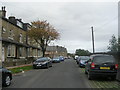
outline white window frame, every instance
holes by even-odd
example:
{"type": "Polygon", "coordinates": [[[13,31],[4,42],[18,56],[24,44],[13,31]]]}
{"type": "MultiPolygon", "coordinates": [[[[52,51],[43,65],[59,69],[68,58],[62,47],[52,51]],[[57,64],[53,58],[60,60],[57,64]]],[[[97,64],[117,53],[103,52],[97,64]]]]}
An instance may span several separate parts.
{"type": "Polygon", "coordinates": [[[11,45],[12,44],[8,45],[7,50],[7,57],[12,57],[11,56],[11,45]],[[9,49],[10,51],[8,51],[9,49]],[[10,53],[10,56],[9,55],[10,53]]]}
{"type": "Polygon", "coordinates": [[[19,38],[19,42],[22,43],[23,43],[23,37],[22,33],[20,33],[19,38]]]}
{"type": "Polygon", "coordinates": [[[3,26],[2,28],[2,33],[3,35],[6,31],[6,30],[3,26]]]}
{"type": "Polygon", "coordinates": [[[13,30],[11,30],[10,29],[8,38],[12,40],[13,40],[13,35],[14,37],[13,30]]]}
{"type": "Polygon", "coordinates": [[[12,57],[15,57],[15,49],[16,49],[14,44],[13,46],[12,44],[12,57]]]}
{"type": "MultiPolygon", "coordinates": [[[[24,47],[20,47],[19,46],[19,51],[20,49],[21,48],[21,56],[18,57],[20,58],[25,58],[25,57],[23,53],[24,47]]],[[[18,52],[20,53],[20,51],[18,52]]]]}

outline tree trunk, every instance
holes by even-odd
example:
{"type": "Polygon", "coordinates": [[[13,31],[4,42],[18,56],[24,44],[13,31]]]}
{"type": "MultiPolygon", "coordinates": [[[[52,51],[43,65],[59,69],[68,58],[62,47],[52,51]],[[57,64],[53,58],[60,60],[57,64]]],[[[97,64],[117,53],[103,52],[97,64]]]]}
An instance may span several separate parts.
{"type": "Polygon", "coordinates": [[[43,50],[43,58],[45,55],[45,50],[43,50]]]}
{"type": "Polygon", "coordinates": [[[45,53],[46,49],[44,48],[42,48],[42,51],[43,55],[41,56],[45,57],[45,53]]]}

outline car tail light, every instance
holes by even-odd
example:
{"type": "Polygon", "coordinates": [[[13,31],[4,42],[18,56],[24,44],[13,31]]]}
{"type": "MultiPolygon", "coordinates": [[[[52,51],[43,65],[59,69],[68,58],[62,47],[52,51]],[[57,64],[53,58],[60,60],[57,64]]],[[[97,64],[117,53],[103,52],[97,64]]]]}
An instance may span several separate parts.
{"type": "Polygon", "coordinates": [[[118,69],[118,64],[115,64],[115,69],[118,69]]]}
{"type": "Polygon", "coordinates": [[[91,68],[94,69],[95,68],[95,64],[93,63],[91,63],[91,68]]]}

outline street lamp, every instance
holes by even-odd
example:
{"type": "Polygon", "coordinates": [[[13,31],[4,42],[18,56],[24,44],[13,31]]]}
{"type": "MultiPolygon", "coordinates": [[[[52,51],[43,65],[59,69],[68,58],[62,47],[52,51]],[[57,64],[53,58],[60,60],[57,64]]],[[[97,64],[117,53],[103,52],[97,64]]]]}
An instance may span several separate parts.
{"type": "Polygon", "coordinates": [[[92,41],[93,49],[93,53],[95,53],[94,42],[94,37],[93,26],[91,27],[92,33],[92,41]]]}

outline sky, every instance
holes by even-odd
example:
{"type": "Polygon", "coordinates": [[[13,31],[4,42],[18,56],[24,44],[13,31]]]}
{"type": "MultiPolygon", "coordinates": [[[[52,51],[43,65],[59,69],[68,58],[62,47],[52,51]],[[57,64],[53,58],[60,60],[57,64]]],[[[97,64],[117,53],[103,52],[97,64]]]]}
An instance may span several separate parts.
{"type": "Polygon", "coordinates": [[[118,0],[93,0],[89,0],[89,2],[86,0],[85,1],[81,0],[82,1],[74,0],[75,1],[69,0],[60,1],[50,0],[41,0],[41,2],[36,0],[32,1],[34,0],[24,1],[22,0],[18,2],[14,0],[11,0],[11,2],[8,2],[8,0],[4,0],[2,3],[2,6],[6,6],[7,16],[7,17],[11,16],[15,16],[17,18],[21,18],[23,22],[29,23],[36,20],[47,20],[50,24],[54,26],[57,31],[61,34],[60,36],[60,40],[53,41],[50,45],[58,45],[66,47],[69,53],[74,53],[76,49],[81,49],[90,50],[88,51],[92,52],[92,45],[91,28],[93,25],[95,40],[95,52],[103,52],[108,51],[107,48],[110,39],[113,34],[117,37],[118,35],[118,0]]]}

